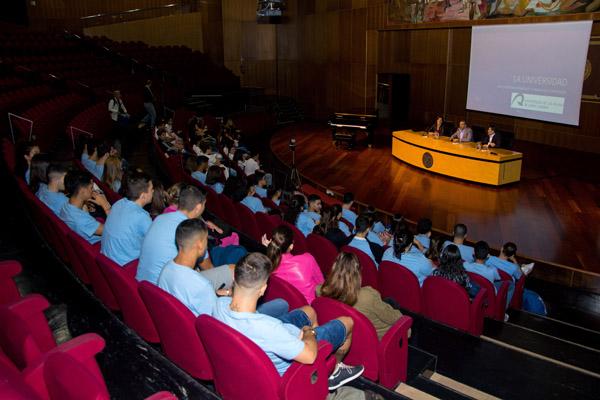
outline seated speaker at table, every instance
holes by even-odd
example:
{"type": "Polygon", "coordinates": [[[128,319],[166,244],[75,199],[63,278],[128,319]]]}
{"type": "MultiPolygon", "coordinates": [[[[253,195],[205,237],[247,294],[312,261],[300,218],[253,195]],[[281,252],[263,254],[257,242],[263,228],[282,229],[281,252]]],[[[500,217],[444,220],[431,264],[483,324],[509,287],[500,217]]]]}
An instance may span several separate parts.
{"type": "Polygon", "coordinates": [[[445,121],[442,116],[437,116],[437,117],[435,121],[430,127],[428,130],[429,133],[433,133],[436,137],[443,136],[447,136],[451,130],[452,128],[451,124],[445,121]]]}
{"type": "Polygon", "coordinates": [[[459,142],[472,142],[473,140],[473,132],[471,128],[467,126],[466,122],[465,121],[461,121],[460,120],[458,130],[449,138],[453,140],[457,138],[459,142]]]}
{"type": "Polygon", "coordinates": [[[501,137],[496,131],[494,126],[490,125],[487,130],[487,140],[482,144],[488,148],[499,148],[501,144],[501,137]]]}

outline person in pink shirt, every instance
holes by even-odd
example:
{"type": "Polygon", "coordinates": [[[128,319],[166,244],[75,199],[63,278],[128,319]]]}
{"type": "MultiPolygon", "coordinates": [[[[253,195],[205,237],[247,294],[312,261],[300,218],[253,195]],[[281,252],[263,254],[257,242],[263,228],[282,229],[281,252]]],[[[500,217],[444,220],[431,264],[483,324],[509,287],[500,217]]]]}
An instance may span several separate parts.
{"type": "Polygon", "coordinates": [[[267,240],[266,236],[263,236],[262,242],[267,248],[267,254],[273,265],[273,269],[272,274],[286,281],[296,287],[304,296],[309,304],[313,301],[316,296],[316,287],[324,282],[324,278],[320,269],[316,261],[312,255],[308,253],[297,255],[292,255],[291,252],[293,248],[293,233],[291,229],[285,225],[281,225],[273,230],[271,241],[267,240]]]}

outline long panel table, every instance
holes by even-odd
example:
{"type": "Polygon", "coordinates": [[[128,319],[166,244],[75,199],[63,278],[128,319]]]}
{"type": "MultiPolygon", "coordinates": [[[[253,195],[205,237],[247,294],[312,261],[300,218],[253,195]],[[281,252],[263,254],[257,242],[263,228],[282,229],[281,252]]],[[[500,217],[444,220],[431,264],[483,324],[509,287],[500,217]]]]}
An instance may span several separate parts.
{"type": "Polygon", "coordinates": [[[502,149],[478,150],[476,143],[454,143],[447,137],[436,138],[424,132],[406,131],[395,131],[393,135],[392,154],[399,159],[415,167],[456,178],[485,184],[498,186],[519,181],[521,176],[522,154],[514,151],[502,149]]]}

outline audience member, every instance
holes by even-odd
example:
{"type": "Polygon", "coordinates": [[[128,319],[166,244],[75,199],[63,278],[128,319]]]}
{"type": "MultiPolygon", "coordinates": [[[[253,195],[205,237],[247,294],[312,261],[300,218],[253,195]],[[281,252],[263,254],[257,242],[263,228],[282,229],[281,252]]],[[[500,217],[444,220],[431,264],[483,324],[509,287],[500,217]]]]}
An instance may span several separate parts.
{"type": "Polygon", "coordinates": [[[206,180],[209,162],[208,157],[204,156],[199,156],[196,161],[196,169],[191,174],[191,178],[195,179],[201,183],[201,184],[206,185],[206,180]]]}
{"type": "Polygon", "coordinates": [[[175,184],[168,188],[166,192],[167,194],[167,207],[161,213],[169,213],[177,211],[181,190],[188,185],[182,182],[180,182],[175,184]]]}
{"type": "Polygon", "coordinates": [[[336,218],[336,212],[339,212],[339,204],[337,209],[335,206],[325,208],[322,210],[321,217],[319,224],[314,227],[313,233],[323,236],[333,243],[338,249],[349,242],[348,236],[340,228],[345,224],[336,218]]]}
{"type": "Polygon", "coordinates": [[[246,195],[240,203],[247,207],[254,213],[260,212],[267,213],[268,211],[263,205],[261,199],[255,196],[256,191],[255,190],[255,186],[252,184],[247,184],[246,195]]]}
{"type": "Polygon", "coordinates": [[[474,250],[472,246],[465,245],[464,242],[467,236],[467,229],[466,225],[462,224],[456,224],[453,231],[453,241],[444,241],[444,248],[451,244],[456,245],[459,250],[461,254],[462,259],[467,262],[470,262],[474,260],[474,250]]]}
{"type": "Polygon", "coordinates": [[[379,292],[375,289],[369,286],[361,287],[361,267],[357,257],[351,253],[341,252],[336,258],[331,271],[325,282],[319,289],[320,295],[326,297],[332,298],[353,307],[366,316],[372,323],[377,333],[380,340],[385,334],[402,316],[401,312],[382,300],[379,292]]]}
{"type": "Polygon", "coordinates": [[[42,185],[47,185],[47,169],[50,163],[49,158],[46,154],[36,154],[32,159],[30,164],[29,173],[29,186],[32,192],[36,194],[42,185]]]}
{"type": "Polygon", "coordinates": [[[293,232],[287,225],[281,225],[273,230],[271,240],[267,240],[266,235],[263,237],[262,242],[267,248],[267,254],[273,266],[273,270],[272,274],[288,282],[298,289],[306,299],[309,305],[315,299],[316,287],[324,281],[322,273],[314,257],[309,253],[305,253],[298,255],[292,255],[291,252],[293,248],[293,232]]]}
{"type": "Polygon", "coordinates": [[[122,165],[121,159],[115,155],[110,155],[106,160],[104,164],[104,169],[102,177],[102,182],[109,186],[109,188],[115,192],[115,193],[119,193],[123,176],[122,165]]]}
{"type": "Polygon", "coordinates": [[[259,154],[255,153],[252,157],[248,158],[244,163],[244,172],[246,176],[254,175],[256,171],[261,171],[260,164],[259,154]]]}
{"type": "Polygon", "coordinates": [[[158,215],[162,214],[169,205],[169,201],[170,199],[161,181],[156,179],[152,179],[153,189],[153,194],[149,209],[149,213],[152,219],[155,219],[158,215]]]}
{"type": "Polygon", "coordinates": [[[432,232],[432,221],[427,218],[422,218],[418,220],[416,228],[417,230],[417,234],[414,238],[422,245],[422,249],[415,247],[413,247],[413,250],[417,250],[425,252],[429,249],[430,245],[430,240],[432,232]]]}
{"type": "Polygon", "coordinates": [[[212,189],[218,194],[223,193],[224,185],[223,173],[221,168],[213,165],[208,168],[206,179],[206,185],[212,189]]]}
{"type": "Polygon", "coordinates": [[[341,205],[337,204],[333,204],[330,208],[331,217],[333,218],[334,224],[338,229],[342,231],[345,236],[348,237],[352,235],[351,229],[353,229],[353,224],[351,228],[345,221],[342,221],[343,215],[343,209],[341,205]]]}
{"type": "Polygon", "coordinates": [[[421,287],[425,279],[433,273],[433,266],[430,260],[425,257],[421,251],[414,252],[412,249],[415,243],[420,243],[409,230],[403,230],[405,231],[396,232],[394,236],[394,242],[393,247],[388,248],[383,255],[382,261],[389,261],[401,265],[411,271],[417,278],[421,287]]]}
{"type": "Polygon", "coordinates": [[[342,213],[342,217],[346,220],[354,227],[356,220],[358,216],[352,209],[354,202],[354,193],[348,192],[343,195],[342,213]]]}
{"type": "Polygon", "coordinates": [[[348,245],[362,251],[372,259],[376,266],[378,265],[378,259],[381,260],[383,254],[383,250],[380,246],[369,241],[367,237],[371,227],[369,217],[361,213],[356,220],[355,229],[356,233],[348,245]],[[378,257],[374,254],[378,252],[378,257]]]}
{"type": "Polygon", "coordinates": [[[135,171],[127,175],[126,197],[116,202],[106,220],[101,242],[101,252],[116,263],[121,266],[139,258],[144,237],[151,225],[152,219],[144,207],[152,202],[153,196],[153,183],[149,176],[135,171]]]}
{"type": "Polygon", "coordinates": [[[256,171],[254,175],[256,184],[255,187],[256,193],[259,197],[264,198],[268,198],[267,183],[264,173],[260,171],[256,171]]]}
{"type": "Polygon", "coordinates": [[[463,261],[458,247],[454,244],[450,244],[444,248],[440,256],[440,266],[434,270],[432,275],[442,277],[456,283],[465,288],[471,298],[475,297],[479,291],[479,287],[476,283],[471,282],[467,273],[463,266],[463,261]]]}
{"type": "Polygon", "coordinates": [[[285,213],[283,219],[287,222],[293,225],[296,225],[299,216],[301,212],[303,212],[306,202],[304,196],[299,194],[294,194],[291,200],[288,205],[288,207],[285,213]]]}
{"type": "Polygon", "coordinates": [[[110,213],[111,206],[103,195],[94,191],[92,177],[89,173],[80,171],[74,171],[67,173],[64,180],[66,190],[69,195],[69,200],[60,210],[59,217],[75,232],[92,244],[100,242],[104,226],[87,212],[87,208],[86,204],[88,201],[102,208],[107,215],[110,213]]]}
{"type": "Polygon", "coordinates": [[[297,218],[296,223],[297,228],[305,235],[303,236],[307,236],[312,232],[314,228],[319,222],[321,217],[320,214],[322,206],[321,200],[319,196],[314,194],[308,195],[308,209],[300,213],[297,218]]]}
{"type": "Polygon", "coordinates": [[[53,163],[48,166],[47,171],[47,184],[41,184],[36,194],[36,196],[58,216],[62,208],[68,201],[68,197],[64,194],[65,188],[65,184],[64,182],[67,171],[63,165],[53,163]]]}
{"type": "Polygon", "coordinates": [[[280,375],[285,373],[293,360],[303,364],[313,364],[318,354],[317,341],[322,340],[329,342],[336,352],[337,365],[329,378],[329,389],[334,390],[360,376],[364,370],[363,366],[352,367],[344,365],[341,361],[350,348],[353,322],[349,317],[340,317],[320,326],[316,326],[316,314],[310,306],[306,306],[279,317],[279,319],[256,313],[258,299],[265,293],[272,264],[267,257],[259,253],[250,253],[235,265],[233,298],[223,297],[218,299],[213,316],[249,338],[263,350],[271,360],[280,375]]]}
{"type": "Polygon", "coordinates": [[[104,169],[107,158],[111,155],[110,152],[104,150],[102,147],[100,150],[98,145],[85,143],[83,149],[81,157],[81,162],[86,169],[99,180],[101,180],[104,173],[104,169]],[[91,154],[88,152],[92,150],[91,154]]]}
{"type": "Polygon", "coordinates": [[[34,157],[38,154],[40,154],[40,147],[30,142],[23,145],[21,153],[23,157],[22,162],[24,167],[20,168],[21,175],[25,180],[28,185],[30,182],[30,169],[31,163],[34,157]]]}
{"type": "Polygon", "coordinates": [[[502,246],[499,257],[489,256],[486,261],[487,265],[494,267],[503,271],[510,275],[514,281],[520,279],[523,274],[527,275],[533,270],[534,263],[520,265],[516,259],[517,245],[512,242],[507,242],[502,246]]]}

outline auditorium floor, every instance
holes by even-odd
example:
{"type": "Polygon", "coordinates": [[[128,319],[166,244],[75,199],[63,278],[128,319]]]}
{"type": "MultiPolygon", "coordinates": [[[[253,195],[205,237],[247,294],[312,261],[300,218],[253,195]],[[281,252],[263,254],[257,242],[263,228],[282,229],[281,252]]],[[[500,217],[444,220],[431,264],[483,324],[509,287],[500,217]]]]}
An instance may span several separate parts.
{"type": "MultiPolygon", "coordinates": [[[[378,134],[375,146],[370,149],[360,145],[353,151],[336,149],[332,144],[328,127],[324,124],[304,123],[283,128],[272,137],[271,147],[274,154],[289,165],[291,157],[288,147],[289,139],[295,136],[297,141],[296,164],[301,174],[308,179],[339,193],[354,191],[357,200],[390,213],[400,213],[412,220],[425,216],[431,218],[435,228],[449,233],[456,222],[463,222],[469,227],[469,239],[484,239],[497,248],[509,240],[517,243],[521,255],[600,274],[600,176],[597,172],[598,155],[576,152],[518,141],[515,149],[524,153],[522,176],[521,182],[500,188],[465,182],[426,172],[400,162],[391,155],[390,136],[378,134]]],[[[579,287],[600,287],[600,275],[584,275],[579,287]]],[[[564,280],[574,280],[569,276],[564,280]]]]}

